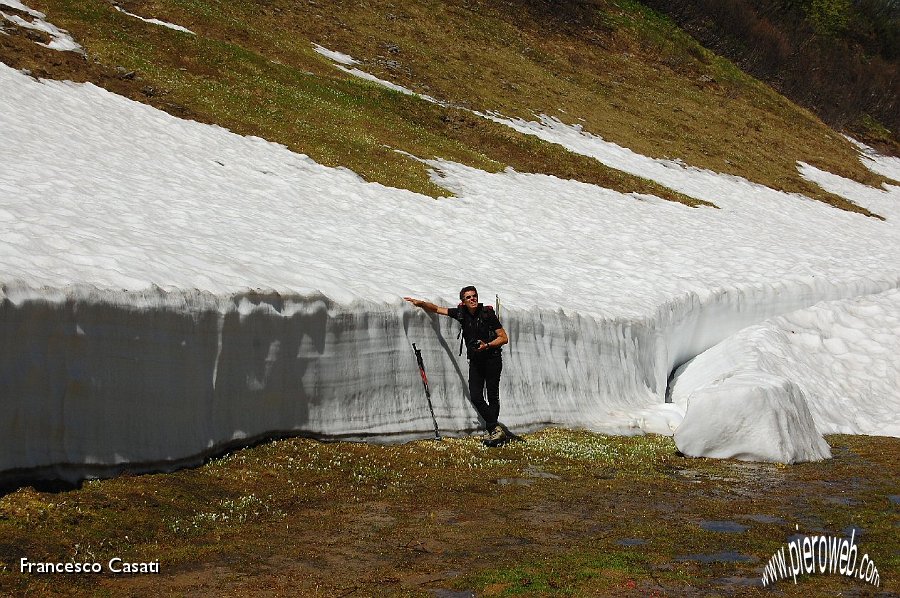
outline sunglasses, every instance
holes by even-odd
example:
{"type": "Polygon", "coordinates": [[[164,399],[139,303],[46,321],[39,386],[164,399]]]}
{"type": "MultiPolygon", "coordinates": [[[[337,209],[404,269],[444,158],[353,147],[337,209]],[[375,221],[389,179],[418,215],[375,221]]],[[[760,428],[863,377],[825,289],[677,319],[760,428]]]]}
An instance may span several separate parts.
{"type": "Polygon", "coordinates": [[[465,301],[470,300],[477,299],[478,295],[476,294],[477,295],[472,295],[464,296],[463,299],[465,301]]]}

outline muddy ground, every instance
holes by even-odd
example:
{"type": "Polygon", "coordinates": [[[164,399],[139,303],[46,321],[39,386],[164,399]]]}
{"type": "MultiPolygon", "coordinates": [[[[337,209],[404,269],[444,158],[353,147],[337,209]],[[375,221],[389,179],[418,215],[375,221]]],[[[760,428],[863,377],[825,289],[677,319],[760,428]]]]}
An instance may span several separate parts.
{"type": "Polygon", "coordinates": [[[0,592],[10,595],[145,596],[546,596],[674,596],[785,595],[898,596],[899,438],[831,436],[833,460],[791,466],[688,458],[678,455],[670,439],[662,437],[621,438],[550,429],[498,449],[485,449],[473,438],[383,446],[288,439],[238,451],[194,469],[165,474],[122,476],[63,490],[9,489],[0,501],[0,592]],[[761,586],[765,563],[791,539],[817,535],[851,538],[877,568],[880,587],[836,574],[810,574],[761,586]],[[31,561],[100,563],[103,574],[22,573],[21,558],[31,561]],[[108,560],[119,556],[125,562],[158,562],[159,574],[115,574],[108,571],[108,560]]]}

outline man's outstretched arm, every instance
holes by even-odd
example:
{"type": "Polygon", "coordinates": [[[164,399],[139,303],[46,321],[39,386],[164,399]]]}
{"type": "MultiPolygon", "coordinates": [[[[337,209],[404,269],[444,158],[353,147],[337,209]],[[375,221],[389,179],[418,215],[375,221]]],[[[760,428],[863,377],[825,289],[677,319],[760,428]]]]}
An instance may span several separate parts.
{"type": "Polygon", "coordinates": [[[435,305],[435,304],[422,300],[417,299],[410,297],[404,297],[405,300],[420,308],[432,313],[436,313],[440,315],[448,315],[448,308],[435,305]]]}

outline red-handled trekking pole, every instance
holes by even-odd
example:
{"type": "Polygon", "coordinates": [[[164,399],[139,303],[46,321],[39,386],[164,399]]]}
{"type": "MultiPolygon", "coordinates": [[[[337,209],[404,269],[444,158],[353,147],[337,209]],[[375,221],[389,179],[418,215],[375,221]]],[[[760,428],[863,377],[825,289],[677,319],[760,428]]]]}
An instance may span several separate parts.
{"type": "Polygon", "coordinates": [[[427,378],[421,353],[421,351],[417,348],[414,342],[412,346],[414,350],[419,369],[419,372],[422,379],[429,408],[432,418],[434,426],[435,440],[441,441],[441,439],[430,396],[430,392],[427,378]]]}

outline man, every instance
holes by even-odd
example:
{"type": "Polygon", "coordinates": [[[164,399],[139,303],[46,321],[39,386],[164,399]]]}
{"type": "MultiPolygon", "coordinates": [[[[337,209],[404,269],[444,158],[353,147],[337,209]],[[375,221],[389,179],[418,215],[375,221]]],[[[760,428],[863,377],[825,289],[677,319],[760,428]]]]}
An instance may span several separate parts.
{"type": "Polygon", "coordinates": [[[499,443],[506,438],[505,429],[498,424],[499,410],[499,384],[502,368],[501,346],[508,343],[508,337],[492,307],[478,303],[478,292],[474,286],[466,286],[458,293],[462,304],[455,308],[441,307],[429,302],[408,297],[403,299],[428,312],[451,317],[461,322],[469,363],[469,388],[472,403],[485,423],[488,434],[487,443],[499,443]],[[487,395],[487,403],[485,399],[485,390],[487,395]]]}

